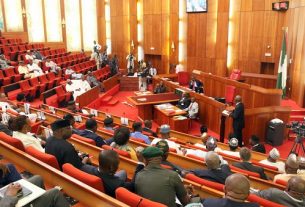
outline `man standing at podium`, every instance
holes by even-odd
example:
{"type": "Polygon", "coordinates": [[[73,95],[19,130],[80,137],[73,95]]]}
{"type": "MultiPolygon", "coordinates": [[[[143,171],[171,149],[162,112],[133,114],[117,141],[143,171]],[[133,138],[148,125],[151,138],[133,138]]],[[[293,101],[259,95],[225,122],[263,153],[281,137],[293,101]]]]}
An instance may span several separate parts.
{"type": "Polygon", "coordinates": [[[234,100],[235,104],[235,108],[230,115],[233,119],[233,131],[235,136],[238,140],[238,143],[240,147],[243,145],[242,136],[242,131],[245,126],[244,115],[244,104],[242,103],[242,99],[240,95],[237,95],[234,100]]]}

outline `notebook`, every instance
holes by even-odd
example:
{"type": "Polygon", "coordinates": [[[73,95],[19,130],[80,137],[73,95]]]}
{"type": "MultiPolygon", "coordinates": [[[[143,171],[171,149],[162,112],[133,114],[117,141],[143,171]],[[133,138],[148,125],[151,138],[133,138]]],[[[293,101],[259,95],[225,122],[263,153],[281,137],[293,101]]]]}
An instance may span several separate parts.
{"type": "MultiPolygon", "coordinates": [[[[43,189],[31,183],[24,179],[20,179],[22,180],[19,180],[15,183],[19,183],[22,187],[22,193],[19,193],[18,198],[19,196],[18,204],[17,202],[16,207],[20,207],[24,206],[28,204],[45,193],[46,191],[43,189]]],[[[8,186],[8,185],[0,189],[0,197],[3,198],[8,186]]]]}

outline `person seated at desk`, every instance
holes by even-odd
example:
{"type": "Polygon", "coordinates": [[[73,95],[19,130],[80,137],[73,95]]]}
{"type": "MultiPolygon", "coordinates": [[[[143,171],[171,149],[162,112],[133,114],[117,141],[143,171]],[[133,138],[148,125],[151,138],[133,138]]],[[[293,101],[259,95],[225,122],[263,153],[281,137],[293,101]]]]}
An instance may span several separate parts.
{"type": "Polygon", "coordinates": [[[289,179],[285,190],[284,191],[277,188],[271,188],[259,191],[253,193],[263,198],[268,200],[285,206],[298,207],[304,207],[305,205],[305,200],[304,196],[305,192],[305,180],[299,177],[295,176],[289,179]]]}
{"type": "Polygon", "coordinates": [[[233,138],[230,139],[228,144],[230,149],[230,151],[226,150],[222,150],[222,153],[232,156],[238,157],[239,159],[240,155],[238,151],[236,151],[238,148],[238,141],[237,139],[233,137],[233,138]]]}
{"type": "Polygon", "coordinates": [[[9,128],[13,130],[13,132],[12,137],[18,139],[22,142],[25,147],[32,147],[41,152],[44,152],[44,148],[42,146],[43,143],[41,143],[40,139],[37,138],[28,133],[30,133],[31,126],[30,128],[31,121],[24,115],[18,115],[20,116],[12,117],[10,118],[9,123],[9,128]]]}
{"type": "Polygon", "coordinates": [[[85,124],[86,128],[85,130],[80,130],[79,135],[87,138],[90,139],[94,140],[96,144],[96,146],[101,147],[101,146],[106,144],[102,137],[96,134],[97,130],[97,124],[96,120],[92,119],[88,119],[85,124]]]}
{"type": "Polygon", "coordinates": [[[152,146],[156,145],[159,141],[164,140],[168,143],[170,149],[175,149],[178,154],[182,154],[181,150],[180,149],[180,145],[174,142],[175,141],[168,140],[170,137],[170,126],[165,124],[160,126],[160,132],[161,138],[154,138],[154,139],[151,143],[152,146]]]}
{"type": "Polygon", "coordinates": [[[299,170],[300,166],[299,160],[298,160],[296,155],[294,154],[290,154],[287,159],[285,163],[285,173],[275,175],[273,181],[275,182],[278,180],[288,181],[291,177],[296,176],[300,177],[305,180],[305,174],[304,172],[299,170]]]}
{"type": "Polygon", "coordinates": [[[45,66],[50,68],[50,72],[52,72],[56,74],[57,74],[60,72],[58,71],[62,69],[58,66],[57,65],[56,63],[49,59],[46,59],[45,66]]]}
{"type": "Polygon", "coordinates": [[[37,64],[32,61],[34,60],[29,59],[28,62],[29,62],[27,66],[29,70],[29,72],[34,74],[34,77],[36,77],[40,76],[44,74],[42,70],[37,64]]]}
{"type": "Polygon", "coordinates": [[[168,143],[164,140],[160,140],[162,141],[157,142],[156,147],[160,149],[163,152],[161,164],[166,166],[170,168],[174,171],[175,171],[179,174],[181,175],[183,169],[180,167],[167,160],[169,151],[169,147],[168,143]]]}
{"type": "Polygon", "coordinates": [[[10,60],[7,60],[4,55],[0,55],[0,69],[2,69],[2,70],[10,67],[14,67],[9,64],[11,63],[10,60]]]}
{"type": "Polygon", "coordinates": [[[64,120],[68,120],[69,121],[72,128],[72,134],[79,134],[80,132],[80,130],[76,128],[75,127],[75,120],[73,115],[68,113],[69,114],[65,114],[63,118],[64,120]]]}
{"type": "Polygon", "coordinates": [[[281,161],[278,161],[279,157],[280,159],[280,154],[278,150],[275,148],[273,148],[269,153],[268,158],[264,160],[262,160],[258,163],[264,164],[270,166],[277,167],[279,172],[282,173],[286,172],[285,171],[285,163],[281,161]]]}
{"type": "Polygon", "coordinates": [[[268,178],[264,171],[264,168],[256,166],[253,165],[250,160],[251,160],[251,150],[246,147],[242,147],[240,150],[240,157],[242,161],[243,162],[237,162],[233,163],[233,167],[234,166],[241,169],[254,172],[259,174],[261,179],[268,180],[268,178]]]}
{"type": "Polygon", "coordinates": [[[65,73],[65,75],[70,75],[70,78],[73,79],[81,79],[82,78],[82,74],[80,73],[76,73],[71,67],[67,67],[69,68],[66,68],[65,73]]]}
{"type": "Polygon", "coordinates": [[[225,183],[224,192],[225,194],[223,198],[207,198],[202,201],[203,206],[206,207],[255,207],[259,207],[259,204],[255,203],[247,202],[246,201],[250,193],[250,183],[247,177],[241,174],[236,173],[231,175],[226,179],[225,183]]]}
{"type": "Polygon", "coordinates": [[[165,93],[166,91],[166,87],[164,85],[163,81],[159,81],[161,82],[158,84],[156,84],[156,86],[154,90],[154,94],[165,93]]]}
{"type": "Polygon", "coordinates": [[[197,176],[206,180],[223,184],[225,184],[225,182],[226,178],[232,174],[230,167],[226,164],[222,164],[218,154],[217,153],[213,151],[209,151],[208,153],[207,151],[205,158],[205,162],[207,166],[207,169],[199,169],[191,170],[190,172],[195,174],[197,176]]]}
{"type": "Polygon", "coordinates": [[[144,123],[144,128],[142,130],[147,133],[151,135],[149,136],[158,137],[156,131],[155,133],[152,129],[152,121],[150,120],[145,120],[144,123]]]}
{"type": "Polygon", "coordinates": [[[191,100],[191,102],[189,106],[185,109],[183,110],[186,111],[188,112],[188,114],[187,116],[191,119],[196,119],[198,115],[199,107],[199,106],[194,97],[192,97],[191,100]]]}
{"type": "Polygon", "coordinates": [[[71,164],[75,167],[81,170],[90,174],[92,174],[92,173],[95,168],[95,167],[89,164],[91,162],[89,157],[87,156],[80,156],[74,147],[71,143],[67,141],[71,136],[72,135],[72,131],[71,126],[69,121],[67,120],[58,119],[51,124],[51,128],[53,132],[53,136],[50,136],[47,140],[45,148],[45,152],[54,156],[55,156],[58,162],[60,168],[62,171],[62,167],[65,163],[69,163],[71,164]]]}
{"type": "Polygon", "coordinates": [[[262,153],[266,153],[266,150],[264,144],[260,143],[260,141],[259,137],[255,136],[257,135],[252,135],[250,140],[251,150],[254,151],[262,153]]]}
{"type": "Polygon", "coordinates": [[[177,107],[183,110],[189,107],[189,106],[191,102],[189,93],[183,92],[182,97],[178,102],[177,107]]]}
{"type": "Polygon", "coordinates": [[[144,140],[146,144],[150,144],[151,142],[149,138],[147,137],[149,136],[144,135],[142,132],[142,123],[140,122],[134,122],[133,124],[133,128],[134,132],[132,133],[131,134],[132,137],[144,140]]]}
{"type": "Polygon", "coordinates": [[[89,84],[91,87],[95,87],[97,86],[101,87],[101,85],[100,81],[98,81],[94,74],[90,71],[89,70],[87,77],[87,79],[86,79],[89,84]]]}
{"type": "Polygon", "coordinates": [[[193,76],[189,84],[189,88],[197,93],[204,93],[203,84],[201,81],[197,79],[193,76]]]}
{"type": "MultiPolygon", "coordinates": [[[[9,164],[0,163],[0,188],[4,187],[4,186],[8,185],[8,187],[2,198],[0,196],[0,207],[12,207],[16,205],[18,201],[18,197],[17,196],[18,192],[23,188],[20,184],[13,183],[23,178],[16,169],[14,165],[9,163],[9,164]]],[[[57,188],[53,188],[48,190],[42,195],[33,201],[26,206],[45,207],[70,207],[70,205],[65,198],[61,192],[57,188]]],[[[43,189],[45,189],[44,183],[42,177],[38,175],[34,175],[32,178],[27,179],[27,181],[43,189]]]]}
{"type": "Polygon", "coordinates": [[[19,61],[18,72],[20,74],[24,74],[24,78],[26,79],[27,78],[34,78],[35,76],[35,74],[34,73],[29,71],[29,69],[25,63],[24,61],[19,61]]]}
{"type": "Polygon", "coordinates": [[[85,76],[83,75],[81,80],[73,80],[67,79],[66,86],[66,91],[68,92],[72,92],[73,94],[74,100],[76,100],[77,96],[79,96],[92,88],[90,86],[89,84],[85,78],[85,76]]]}
{"type": "Polygon", "coordinates": [[[114,132],[114,131],[113,124],[114,126],[113,122],[113,118],[109,117],[106,117],[104,120],[104,129],[108,130],[109,131],[114,132]]]}
{"type": "Polygon", "coordinates": [[[110,146],[114,148],[128,152],[133,160],[137,160],[137,158],[136,151],[129,145],[128,144],[130,137],[130,132],[128,128],[126,127],[119,127],[119,128],[115,130],[113,138],[114,141],[112,142],[110,146]]]}

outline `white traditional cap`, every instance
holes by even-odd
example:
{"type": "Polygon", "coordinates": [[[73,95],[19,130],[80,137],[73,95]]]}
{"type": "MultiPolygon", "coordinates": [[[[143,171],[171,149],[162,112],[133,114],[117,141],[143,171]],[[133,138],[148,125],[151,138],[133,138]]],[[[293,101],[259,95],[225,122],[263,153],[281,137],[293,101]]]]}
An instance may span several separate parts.
{"type": "Polygon", "coordinates": [[[280,156],[280,155],[279,151],[275,148],[273,148],[269,153],[269,155],[272,159],[277,160],[280,156]]]}
{"type": "Polygon", "coordinates": [[[161,125],[160,129],[160,133],[163,134],[169,133],[170,131],[170,126],[165,124],[163,125],[161,125]]]}

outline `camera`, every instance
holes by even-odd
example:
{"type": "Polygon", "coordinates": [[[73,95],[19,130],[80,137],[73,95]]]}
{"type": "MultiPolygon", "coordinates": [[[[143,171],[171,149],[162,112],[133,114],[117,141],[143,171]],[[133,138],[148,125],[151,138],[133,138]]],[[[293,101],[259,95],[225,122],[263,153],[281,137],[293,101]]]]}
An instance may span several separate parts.
{"type": "Polygon", "coordinates": [[[286,127],[291,129],[298,137],[303,137],[304,139],[305,135],[305,124],[302,122],[297,121],[293,121],[293,122],[290,123],[292,124],[287,124],[286,127]]]}

